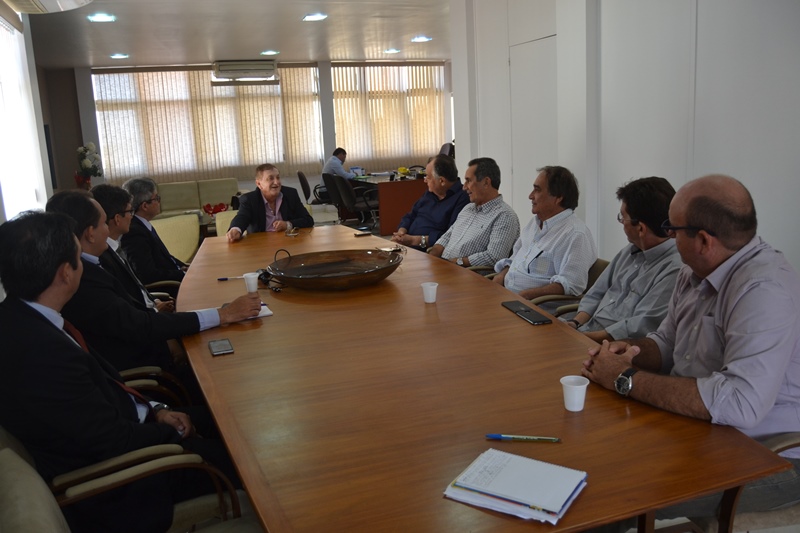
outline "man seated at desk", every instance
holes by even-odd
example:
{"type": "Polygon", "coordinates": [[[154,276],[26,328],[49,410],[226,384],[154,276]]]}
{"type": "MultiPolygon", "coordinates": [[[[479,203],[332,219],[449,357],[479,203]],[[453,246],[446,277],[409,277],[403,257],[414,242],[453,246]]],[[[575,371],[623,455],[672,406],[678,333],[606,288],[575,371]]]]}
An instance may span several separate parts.
{"type": "Polygon", "coordinates": [[[425,181],[428,189],[407,214],[402,218],[398,230],[392,235],[392,241],[424,250],[437,241],[442,234],[453,225],[460,212],[469,202],[469,196],[464,192],[454,158],[440,154],[431,159],[427,164],[425,181]]]}
{"type": "Polygon", "coordinates": [[[667,313],[668,305],[677,275],[682,265],[674,240],[669,238],[660,225],[668,216],[668,209],[675,192],[672,186],[666,179],[658,177],[636,179],[619,188],[616,194],[622,205],[617,217],[630,244],[621,249],[595,283],[582,298],[576,316],[566,322],[596,342],[642,336],[657,329],[667,313]]]}
{"type": "Polygon", "coordinates": [[[295,228],[313,227],[315,221],[301,201],[297,191],[293,188],[281,185],[278,168],[271,164],[263,164],[257,167],[255,180],[257,189],[241,196],[238,213],[234,218],[227,233],[228,242],[234,242],[241,239],[245,230],[249,233],[269,231],[273,232],[290,231],[295,228]]]}
{"type": "Polygon", "coordinates": [[[355,178],[356,174],[345,170],[343,166],[347,156],[347,152],[342,147],[337,147],[332,154],[332,156],[328,159],[323,167],[322,172],[324,174],[338,175],[350,180],[355,178]]]}
{"type": "MultiPolygon", "coordinates": [[[[159,404],[152,406],[139,394],[126,388],[119,374],[85,342],[79,331],[62,317],[60,311],[80,285],[83,269],[80,244],[74,234],[74,221],[64,214],[28,212],[0,225],[0,280],[8,295],[0,305],[0,334],[4,343],[0,358],[0,425],[21,441],[35,461],[36,468],[47,483],[59,475],[138,449],[158,444],[179,443],[186,449],[197,453],[220,469],[238,486],[235,470],[220,440],[211,438],[212,425],[206,411],[194,409],[192,417],[159,404]],[[206,428],[196,426],[204,417],[208,417],[206,428]],[[203,439],[197,436],[195,428],[205,432],[203,439]]],[[[200,470],[181,469],[150,477],[64,508],[64,513],[72,531],[113,531],[117,532],[166,531],[172,522],[173,503],[213,491],[214,487],[208,475],[200,470]]]]}
{"type": "Polygon", "coordinates": [[[465,176],[463,189],[469,197],[471,203],[462,209],[456,221],[434,245],[429,253],[463,266],[490,266],[508,255],[519,234],[519,219],[511,207],[504,202],[499,190],[501,180],[500,169],[492,158],[478,158],[470,161],[465,176]]]}
{"type": "MultiPolygon", "coordinates": [[[[784,256],[756,235],[757,219],[752,197],[742,184],[729,176],[713,175],[691,181],[678,190],[670,205],[669,218],[662,227],[674,240],[685,266],[680,271],[665,320],[656,331],[643,338],[614,341],[590,350],[582,372],[591,380],[622,395],[674,413],[733,427],[757,440],[784,433],[800,431],[800,291],[800,278],[784,256]]],[[[772,510],[800,501],[800,450],[792,449],[782,453],[795,468],[745,485],[736,508],[741,512],[772,510]]],[[[714,517],[722,497],[720,493],[657,511],[655,518],[714,517]]],[[[601,531],[625,531],[631,524],[620,522],[601,531]]]]}
{"type": "Polygon", "coordinates": [[[589,269],[597,259],[597,249],[590,231],[582,220],[573,213],[578,204],[579,192],[576,179],[568,169],[558,166],[547,166],[539,169],[529,198],[532,204],[533,219],[528,223],[515,243],[511,257],[499,260],[494,266],[497,273],[493,281],[528,299],[553,294],[579,295],[586,289],[589,269]]]}

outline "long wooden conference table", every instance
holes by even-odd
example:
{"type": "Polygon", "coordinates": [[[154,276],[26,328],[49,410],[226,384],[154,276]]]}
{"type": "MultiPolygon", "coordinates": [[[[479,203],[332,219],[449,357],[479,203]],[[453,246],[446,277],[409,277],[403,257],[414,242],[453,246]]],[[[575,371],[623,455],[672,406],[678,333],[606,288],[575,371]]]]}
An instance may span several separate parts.
{"type": "MultiPolygon", "coordinates": [[[[398,270],[377,285],[340,292],[315,292],[286,287],[282,292],[259,291],[275,315],[203,332],[184,339],[190,360],[260,520],[269,532],[393,531],[414,532],[488,531],[571,532],[641,515],[640,531],[651,529],[654,510],[703,495],[731,489],[787,468],[788,463],[736,430],[675,415],[621,397],[590,383],[583,412],[565,411],[559,377],[578,372],[592,342],[561,323],[532,327],[500,305],[516,296],[475,273],[410,249],[398,270]],[[444,488],[479,455],[490,447],[588,472],[587,486],[556,526],[531,522],[443,498],[444,488]],[[487,433],[557,436],[561,443],[500,442],[484,440],[487,433]],[[217,338],[230,338],[236,353],[212,358],[206,343],[217,338]],[[424,304],[420,284],[425,281],[439,282],[437,303],[424,304]]],[[[311,251],[384,247],[388,241],[375,237],[355,237],[349,227],[329,226],[303,230],[296,238],[274,233],[255,234],[231,245],[222,237],[205,239],[180,289],[179,303],[182,310],[217,306],[245,292],[243,280],[216,281],[268,266],[280,247],[297,254],[311,251]]]]}

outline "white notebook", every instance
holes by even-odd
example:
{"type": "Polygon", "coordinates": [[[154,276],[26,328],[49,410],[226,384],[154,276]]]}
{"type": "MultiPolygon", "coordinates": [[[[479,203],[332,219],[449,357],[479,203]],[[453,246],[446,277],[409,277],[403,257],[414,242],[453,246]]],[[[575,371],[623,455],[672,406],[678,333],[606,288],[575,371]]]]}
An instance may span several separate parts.
{"type": "Polygon", "coordinates": [[[446,488],[445,495],[456,500],[526,518],[531,518],[549,522],[555,524],[586,484],[586,473],[572,469],[524,457],[493,449],[489,449],[481,455],[460,475],[446,488]]]}

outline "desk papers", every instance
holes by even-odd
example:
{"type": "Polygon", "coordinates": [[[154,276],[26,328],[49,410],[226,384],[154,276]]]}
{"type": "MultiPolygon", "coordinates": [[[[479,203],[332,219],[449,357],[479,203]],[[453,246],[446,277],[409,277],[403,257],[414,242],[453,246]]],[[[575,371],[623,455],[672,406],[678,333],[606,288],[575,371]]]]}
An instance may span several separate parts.
{"type": "Polygon", "coordinates": [[[481,455],[447,487],[444,494],[451,499],[528,519],[534,519],[555,524],[564,514],[572,502],[586,485],[586,473],[568,468],[508,453],[493,449],[489,449],[481,455]]]}

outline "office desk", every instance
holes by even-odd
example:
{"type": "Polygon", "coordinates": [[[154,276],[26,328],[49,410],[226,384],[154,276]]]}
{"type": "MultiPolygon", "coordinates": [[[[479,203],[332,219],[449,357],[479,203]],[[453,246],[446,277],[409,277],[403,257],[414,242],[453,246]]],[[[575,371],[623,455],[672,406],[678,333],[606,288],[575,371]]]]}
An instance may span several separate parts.
{"type": "Polygon", "coordinates": [[[419,179],[390,181],[388,177],[369,177],[356,181],[374,184],[378,189],[378,194],[380,218],[380,235],[390,235],[396,231],[403,216],[410,211],[414,204],[428,188],[424,180],[419,179]]]}
{"type": "MultiPolygon", "coordinates": [[[[378,285],[342,292],[260,291],[275,316],[211,330],[184,339],[189,357],[261,521],[273,532],[294,531],[532,532],[577,531],[662,508],[681,501],[735,487],[788,467],[788,463],[734,429],[673,415],[622,397],[590,383],[584,412],[570,413],[563,408],[560,376],[578,373],[591,341],[561,323],[532,327],[499,305],[514,295],[470,271],[410,249],[399,269],[378,285]],[[588,485],[557,526],[526,521],[444,499],[442,492],[450,482],[489,446],[588,472],[588,485]],[[562,443],[490,442],[483,437],[491,432],[558,436],[562,443]],[[236,353],[212,359],[207,348],[208,340],[228,337],[236,353]],[[420,282],[439,281],[437,304],[423,304],[420,282]]],[[[232,245],[220,238],[206,238],[182,284],[179,303],[182,310],[218,305],[244,292],[243,281],[216,282],[216,277],[237,275],[270,264],[278,247],[297,253],[326,249],[356,249],[387,245],[377,237],[354,238],[352,229],[329,225],[304,231],[297,237],[261,232],[232,245]]]]}

